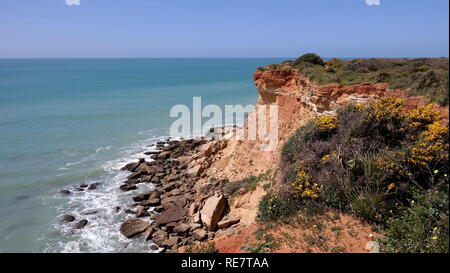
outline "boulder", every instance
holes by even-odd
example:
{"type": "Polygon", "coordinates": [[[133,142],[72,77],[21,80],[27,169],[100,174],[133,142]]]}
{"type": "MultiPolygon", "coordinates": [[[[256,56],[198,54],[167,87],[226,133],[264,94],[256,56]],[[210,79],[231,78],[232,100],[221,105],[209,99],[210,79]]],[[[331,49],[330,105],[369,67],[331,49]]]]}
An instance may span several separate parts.
{"type": "Polygon", "coordinates": [[[159,159],[166,159],[170,157],[171,151],[165,151],[160,153],[157,155],[158,160],[159,159]]]}
{"type": "Polygon", "coordinates": [[[192,167],[188,168],[186,172],[190,177],[196,177],[200,175],[201,175],[201,174],[203,170],[201,165],[196,165],[192,167]]]}
{"type": "Polygon", "coordinates": [[[158,215],[155,220],[155,226],[158,226],[166,224],[171,222],[175,222],[183,220],[186,214],[186,209],[182,208],[173,205],[169,207],[165,210],[165,211],[158,215]]]}
{"type": "Polygon", "coordinates": [[[206,239],[208,235],[208,232],[206,230],[202,229],[197,229],[192,232],[192,235],[195,240],[202,241],[206,239]]]}
{"type": "Polygon", "coordinates": [[[138,202],[145,200],[146,200],[150,197],[151,193],[152,192],[146,192],[148,193],[143,193],[135,196],[133,197],[133,201],[138,202]]]}
{"type": "Polygon", "coordinates": [[[175,189],[174,189],[169,192],[170,194],[170,196],[180,195],[184,192],[182,191],[184,190],[177,188],[175,189]]]}
{"type": "Polygon", "coordinates": [[[60,191],[60,193],[64,195],[68,195],[72,193],[68,190],[64,190],[66,189],[60,191]]]}
{"type": "Polygon", "coordinates": [[[154,206],[154,211],[159,213],[163,211],[164,209],[164,207],[162,206],[156,206],[155,208],[154,206]]]}
{"type": "Polygon", "coordinates": [[[94,184],[90,184],[88,188],[88,190],[94,190],[98,188],[99,183],[92,183],[94,184]]]}
{"type": "Polygon", "coordinates": [[[181,223],[179,224],[173,228],[173,232],[180,234],[184,234],[188,232],[189,232],[189,231],[191,227],[191,225],[187,223],[181,223]]]}
{"type": "Polygon", "coordinates": [[[180,195],[175,195],[177,196],[172,196],[162,199],[161,204],[162,206],[166,208],[172,205],[174,205],[181,208],[182,206],[183,208],[186,204],[186,199],[184,196],[180,195]]]}
{"type": "Polygon", "coordinates": [[[138,162],[132,162],[134,163],[129,163],[125,165],[122,169],[122,170],[126,170],[132,172],[134,172],[137,167],[138,167],[140,163],[138,162]]]}
{"type": "Polygon", "coordinates": [[[215,230],[219,221],[221,220],[226,204],[226,200],[224,196],[220,193],[216,192],[214,196],[209,197],[205,202],[200,212],[200,218],[203,224],[210,230],[215,230]]]}
{"type": "Polygon", "coordinates": [[[62,221],[66,223],[73,222],[75,219],[75,217],[71,215],[64,215],[62,219],[62,221]]]}
{"type": "Polygon", "coordinates": [[[158,198],[150,198],[152,199],[145,200],[140,202],[139,205],[144,206],[158,206],[160,203],[160,199],[158,198]]]}
{"type": "Polygon", "coordinates": [[[155,251],[159,249],[160,248],[156,245],[154,244],[150,246],[150,250],[155,251]]]}
{"type": "Polygon", "coordinates": [[[153,177],[153,175],[145,175],[141,177],[141,182],[151,182],[151,181],[153,177]]]}
{"type": "Polygon", "coordinates": [[[139,206],[136,210],[136,217],[142,217],[149,216],[149,214],[147,210],[144,206],[139,206]]]}
{"type": "Polygon", "coordinates": [[[126,178],[129,179],[136,179],[140,177],[145,174],[147,173],[144,171],[139,171],[134,173],[133,173],[126,178]]]}
{"type": "Polygon", "coordinates": [[[131,238],[145,231],[150,227],[150,223],[144,221],[139,219],[134,218],[126,220],[120,227],[120,231],[126,238],[131,238]]]}
{"type": "Polygon", "coordinates": [[[152,235],[152,241],[157,244],[157,245],[162,246],[162,244],[168,237],[168,233],[162,230],[156,230],[152,235]]]}
{"type": "Polygon", "coordinates": [[[218,228],[221,229],[227,228],[231,226],[240,222],[240,219],[237,218],[233,216],[227,215],[229,216],[224,217],[221,221],[218,222],[218,228]]]}
{"type": "Polygon", "coordinates": [[[188,212],[189,216],[192,216],[197,212],[199,205],[197,202],[193,202],[189,207],[188,212]]]}
{"type": "Polygon", "coordinates": [[[175,188],[176,184],[175,182],[170,182],[172,183],[169,183],[164,186],[163,185],[163,190],[167,192],[170,191],[175,188]]]}
{"type": "Polygon", "coordinates": [[[170,236],[170,237],[162,242],[162,246],[165,247],[171,248],[177,245],[179,241],[179,237],[177,236],[170,236]]]}
{"type": "Polygon", "coordinates": [[[152,165],[148,165],[147,163],[143,163],[139,165],[136,169],[137,172],[142,171],[147,174],[154,174],[157,170],[157,168],[156,167],[152,165]]]}
{"type": "Polygon", "coordinates": [[[195,230],[201,228],[201,224],[195,223],[190,223],[189,226],[190,226],[190,230],[195,230]]]}
{"type": "Polygon", "coordinates": [[[156,230],[152,227],[154,226],[149,226],[151,227],[147,228],[143,234],[144,238],[146,241],[150,240],[152,235],[155,231],[156,230]]]}
{"type": "Polygon", "coordinates": [[[124,184],[120,186],[120,189],[123,191],[127,191],[136,190],[137,188],[138,187],[134,184],[124,184]]]}
{"type": "Polygon", "coordinates": [[[158,198],[161,196],[161,192],[158,190],[154,190],[156,191],[153,191],[149,198],[149,199],[158,198]]]}
{"type": "Polygon", "coordinates": [[[86,219],[82,219],[84,220],[81,220],[74,225],[74,229],[81,229],[85,227],[87,225],[88,221],[86,219]]]}

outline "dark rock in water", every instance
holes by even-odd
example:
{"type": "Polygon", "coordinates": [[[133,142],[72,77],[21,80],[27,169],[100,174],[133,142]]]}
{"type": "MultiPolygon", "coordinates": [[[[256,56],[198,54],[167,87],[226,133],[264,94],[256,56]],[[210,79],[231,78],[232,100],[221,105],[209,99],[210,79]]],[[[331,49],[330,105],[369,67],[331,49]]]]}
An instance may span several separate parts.
{"type": "Polygon", "coordinates": [[[137,188],[135,184],[124,184],[120,186],[120,188],[123,192],[124,191],[136,190],[137,188]]]}
{"type": "Polygon", "coordinates": [[[155,251],[159,249],[160,248],[156,245],[154,244],[150,246],[150,250],[155,251]]]}
{"type": "Polygon", "coordinates": [[[82,188],[77,188],[77,191],[84,191],[84,189],[82,188]]]}
{"type": "Polygon", "coordinates": [[[91,215],[99,213],[98,212],[98,210],[87,210],[81,213],[84,215],[91,215]]]}
{"type": "Polygon", "coordinates": [[[116,213],[118,213],[121,209],[121,207],[117,206],[115,208],[116,213]]]}
{"type": "Polygon", "coordinates": [[[61,189],[60,194],[67,195],[71,194],[71,192],[70,191],[65,189],[66,190],[62,190],[61,189]]]}
{"type": "Polygon", "coordinates": [[[129,163],[122,168],[122,170],[127,170],[131,172],[134,172],[137,167],[138,167],[140,163],[136,162],[132,162],[134,163],[129,163]]]}
{"type": "Polygon", "coordinates": [[[82,184],[78,187],[85,188],[89,186],[86,184],[82,184]]]}
{"type": "Polygon", "coordinates": [[[140,158],[139,161],[139,163],[144,163],[145,162],[145,158],[140,158]]]}
{"type": "Polygon", "coordinates": [[[147,192],[147,193],[140,194],[133,197],[133,201],[135,202],[139,202],[145,200],[149,198],[151,194],[151,192],[147,192]]]}
{"type": "Polygon", "coordinates": [[[130,238],[131,238],[143,232],[149,228],[150,227],[150,223],[144,221],[139,219],[133,218],[135,219],[129,219],[124,222],[120,227],[120,231],[125,237],[130,238]]]}
{"type": "Polygon", "coordinates": [[[92,183],[94,184],[90,184],[88,188],[88,190],[94,190],[98,188],[99,183],[92,183]]]}
{"type": "Polygon", "coordinates": [[[130,214],[134,214],[133,210],[129,209],[127,209],[123,212],[130,214]]]}
{"type": "Polygon", "coordinates": [[[134,179],[138,178],[143,175],[147,173],[144,171],[139,171],[135,173],[133,173],[126,178],[129,179],[134,179]]]}
{"type": "Polygon", "coordinates": [[[74,229],[81,229],[85,227],[87,225],[88,221],[86,219],[82,219],[84,220],[81,220],[74,225],[74,229]]]}
{"type": "Polygon", "coordinates": [[[71,215],[64,215],[62,219],[62,221],[66,223],[73,222],[75,219],[75,217],[71,215]]]}
{"type": "Polygon", "coordinates": [[[27,195],[23,195],[19,196],[16,196],[15,199],[19,201],[22,200],[28,199],[30,197],[27,195]]]}

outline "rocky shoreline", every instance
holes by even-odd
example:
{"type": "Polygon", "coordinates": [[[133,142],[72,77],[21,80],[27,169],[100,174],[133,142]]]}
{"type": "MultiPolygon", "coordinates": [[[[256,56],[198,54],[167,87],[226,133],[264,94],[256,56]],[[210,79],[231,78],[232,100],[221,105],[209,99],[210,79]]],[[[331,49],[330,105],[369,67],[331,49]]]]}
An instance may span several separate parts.
{"type": "MultiPolygon", "coordinates": [[[[132,196],[133,205],[129,207],[117,207],[115,211],[123,211],[134,216],[123,222],[120,228],[121,234],[129,239],[151,241],[148,248],[152,251],[162,250],[168,252],[177,252],[179,247],[213,239],[218,229],[225,229],[239,223],[239,219],[226,215],[229,210],[228,195],[222,192],[222,187],[229,181],[211,179],[206,183],[197,183],[200,179],[205,180],[205,170],[211,166],[214,160],[214,155],[226,147],[228,142],[221,137],[235,127],[222,127],[220,128],[212,128],[207,136],[200,138],[175,140],[169,139],[151,145],[151,151],[144,152],[145,155],[150,155],[151,161],[147,161],[143,158],[125,165],[122,170],[130,173],[127,178],[120,186],[120,191],[137,191],[141,184],[151,183],[155,186],[153,190],[132,196]]],[[[98,184],[78,186],[75,191],[94,190],[98,184]]],[[[81,229],[89,223],[84,219],[74,223],[74,229],[81,229]]],[[[72,215],[65,215],[62,220],[67,223],[76,221],[72,215]]],[[[63,190],[60,194],[70,194],[70,190],[63,190]]]]}

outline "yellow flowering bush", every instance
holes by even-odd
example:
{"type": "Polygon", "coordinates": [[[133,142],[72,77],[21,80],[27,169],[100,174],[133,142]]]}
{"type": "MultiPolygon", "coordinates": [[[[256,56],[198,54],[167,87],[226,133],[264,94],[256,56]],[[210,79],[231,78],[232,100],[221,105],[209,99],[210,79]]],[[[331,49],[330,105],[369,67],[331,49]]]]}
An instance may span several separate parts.
{"type": "Polygon", "coordinates": [[[438,112],[434,111],[433,110],[433,104],[427,104],[429,105],[425,106],[418,107],[407,112],[405,115],[408,120],[410,128],[411,127],[416,128],[430,124],[440,120],[441,116],[438,112]]]}
{"type": "Polygon", "coordinates": [[[321,159],[322,162],[326,162],[328,159],[333,158],[337,156],[336,152],[332,152],[332,153],[324,155],[321,159]]]}
{"type": "Polygon", "coordinates": [[[403,176],[407,176],[409,177],[413,175],[408,169],[406,165],[402,164],[404,162],[406,154],[402,151],[388,151],[382,153],[374,158],[374,164],[379,171],[383,171],[392,176],[400,175],[403,176]]]}
{"type": "Polygon", "coordinates": [[[378,121],[394,116],[401,117],[403,112],[403,107],[406,100],[392,97],[387,97],[378,100],[368,106],[368,110],[369,114],[368,115],[369,119],[372,119],[378,121]]]}
{"type": "Polygon", "coordinates": [[[410,150],[410,156],[407,160],[411,163],[426,166],[435,161],[444,160],[448,160],[448,151],[449,147],[448,140],[448,128],[443,126],[438,122],[436,121],[426,127],[427,129],[421,133],[418,144],[411,147],[410,150]]]}
{"type": "Polygon", "coordinates": [[[319,197],[319,188],[318,184],[311,181],[311,177],[305,167],[300,167],[297,169],[297,173],[295,179],[295,180],[292,184],[292,185],[294,189],[301,197],[306,198],[312,198],[314,199],[319,197]]]}
{"type": "Polygon", "coordinates": [[[337,120],[335,116],[325,116],[317,118],[314,122],[315,124],[315,125],[319,130],[324,131],[329,131],[335,129],[337,126],[337,120]]]}

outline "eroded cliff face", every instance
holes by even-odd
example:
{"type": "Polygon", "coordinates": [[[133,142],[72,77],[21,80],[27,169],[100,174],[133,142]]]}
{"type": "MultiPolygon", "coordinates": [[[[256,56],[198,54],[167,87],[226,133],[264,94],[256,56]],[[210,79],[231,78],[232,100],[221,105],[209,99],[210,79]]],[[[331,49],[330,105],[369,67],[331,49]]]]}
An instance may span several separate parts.
{"type": "MultiPolygon", "coordinates": [[[[422,97],[407,97],[409,90],[390,89],[387,83],[366,83],[350,86],[344,86],[337,84],[329,84],[320,86],[301,75],[296,69],[283,69],[264,71],[257,70],[254,75],[254,81],[259,93],[259,98],[255,110],[249,115],[248,120],[254,118],[259,108],[267,107],[274,104],[278,106],[278,140],[274,149],[267,151],[261,150],[261,145],[265,141],[257,140],[240,140],[232,139],[212,156],[208,158],[209,163],[202,173],[202,177],[196,185],[200,186],[212,178],[219,180],[227,179],[232,182],[254,175],[258,175],[268,170],[275,170],[279,164],[282,148],[287,139],[300,127],[312,119],[324,115],[334,115],[339,108],[351,103],[366,103],[377,98],[387,96],[403,98],[407,99],[406,106],[414,107],[428,104],[427,100],[422,97]]],[[[240,219],[242,225],[249,225],[253,223],[256,216],[259,200],[266,193],[259,184],[257,189],[238,197],[238,201],[231,204],[230,214],[240,219]]],[[[444,119],[448,120],[448,108],[440,108],[436,106],[435,108],[443,113],[444,119]]],[[[245,135],[249,128],[249,123],[237,132],[245,135]]]]}
{"type": "MultiPolygon", "coordinates": [[[[246,140],[240,141],[231,140],[227,148],[219,154],[223,157],[217,160],[218,164],[212,164],[211,169],[219,177],[234,180],[257,174],[268,169],[274,168],[280,159],[281,148],[287,139],[301,126],[305,124],[311,119],[324,115],[335,115],[336,110],[349,103],[365,103],[376,98],[385,96],[406,97],[409,90],[390,89],[387,84],[381,83],[376,84],[367,83],[351,86],[344,86],[337,84],[329,84],[320,86],[301,75],[296,69],[287,68],[283,69],[265,71],[257,70],[254,75],[254,81],[259,93],[259,98],[255,109],[249,116],[249,120],[257,114],[257,109],[274,104],[278,106],[278,142],[275,149],[271,151],[261,151],[260,146],[262,141],[250,141],[246,140]]],[[[248,129],[247,123],[242,130],[244,134],[248,129]]]]}

